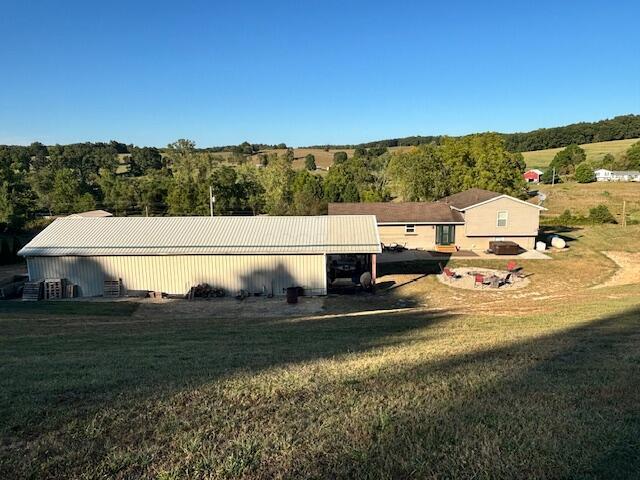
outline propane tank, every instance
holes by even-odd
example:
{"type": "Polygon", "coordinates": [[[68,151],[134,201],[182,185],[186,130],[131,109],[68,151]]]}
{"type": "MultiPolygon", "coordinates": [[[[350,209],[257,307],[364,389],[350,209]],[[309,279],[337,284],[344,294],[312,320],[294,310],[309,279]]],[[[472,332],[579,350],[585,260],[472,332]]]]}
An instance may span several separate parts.
{"type": "Polygon", "coordinates": [[[562,249],[566,247],[566,241],[560,237],[558,236],[553,236],[551,239],[551,245],[556,248],[558,249],[562,249]]]}

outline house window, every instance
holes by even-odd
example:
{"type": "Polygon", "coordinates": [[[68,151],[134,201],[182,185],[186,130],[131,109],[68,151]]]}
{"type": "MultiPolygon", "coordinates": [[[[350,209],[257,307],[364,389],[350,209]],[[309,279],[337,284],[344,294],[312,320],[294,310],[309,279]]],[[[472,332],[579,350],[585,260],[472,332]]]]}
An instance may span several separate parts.
{"type": "Polygon", "coordinates": [[[500,227],[505,227],[507,226],[508,212],[506,211],[499,211],[497,214],[497,226],[500,227]]]}
{"type": "Polygon", "coordinates": [[[415,234],[415,225],[411,224],[407,224],[406,226],[405,224],[405,234],[415,234]]]}

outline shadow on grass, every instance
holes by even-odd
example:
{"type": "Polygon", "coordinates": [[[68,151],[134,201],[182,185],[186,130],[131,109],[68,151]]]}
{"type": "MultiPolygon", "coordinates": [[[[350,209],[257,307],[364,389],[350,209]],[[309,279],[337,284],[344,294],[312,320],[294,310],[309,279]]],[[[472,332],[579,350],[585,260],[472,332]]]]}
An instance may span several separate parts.
{"type": "Polygon", "coordinates": [[[59,316],[80,316],[84,317],[101,316],[110,316],[127,317],[133,314],[138,307],[137,303],[131,302],[85,301],[70,300],[50,301],[26,302],[19,300],[8,301],[0,302],[0,318],[6,319],[15,318],[23,318],[26,316],[35,318],[42,317],[49,318],[59,316]]]}
{"type": "MultiPolygon", "coordinates": [[[[465,327],[449,312],[438,315],[403,312],[362,317],[337,317],[300,321],[248,320],[189,320],[153,321],[124,325],[64,323],[45,325],[36,321],[9,321],[3,341],[0,408],[5,461],[0,466],[6,478],[26,473],[33,464],[46,465],[43,474],[94,472],[95,461],[124,477],[151,475],[145,464],[153,455],[166,456],[183,467],[175,476],[187,477],[196,460],[161,443],[153,450],[148,444],[157,441],[157,428],[173,428],[170,438],[189,439],[191,430],[206,438],[200,447],[215,459],[201,468],[214,470],[227,459],[233,458],[236,477],[352,478],[634,478],[640,468],[638,441],[640,432],[640,307],[580,326],[495,347],[440,357],[428,355],[343,382],[327,381],[297,394],[289,393],[286,379],[272,386],[278,393],[251,405],[251,415],[222,399],[205,395],[190,402],[188,392],[235,373],[257,374],[265,369],[366,352],[380,347],[434,342],[450,321],[452,341],[464,331],[471,346],[475,328],[483,339],[483,328],[494,328],[499,335],[505,326],[476,324],[469,318],[465,327]],[[159,425],[142,425],[134,415],[126,425],[114,424],[91,439],[83,427],[94,412],[120,408],[121,395],[127,397],[123,410],[145,418],[138,402],[168,397],[178,391],[185,391],[184,404],[173,405],[159,425]],[[56,449],[45,443],[23,460],[24,451],[12,446],[28,438],[41,436],[71,421],[79,426],[56,449]],[[116,449],[137,451],[140,441],[148,448],[109,465],[116,449]],[[299,413],[301,419],[268,425],[272,418],[283,419],[282,411],[299,413]],[[295,449],[289,463],[282,464],[281,449],[295,449]],[[65,456],[63,449],[81,452],[77,458],[65,456]],[[332,419],[338,419],[314,430],[314,423],[332,419]],[[249,445],[246,450],[233,450],[232,445],[249,445]],[[209,402],[211,406],[197,411],[200,402],[209,402]]],[[[516,318],[503,320],[514,330],[523,327],[516,318]]],[[[244,385],[241,395],[254,395],[244,385]]]]}
{"type": "Polygon", "coordinates": [[[636,478],[640,467],[640,308],[633,309],[575,328],[544,337],[468,354],[457,355],[442,361],[426,362],[385,377],[385,384],[389,391],[429,391],[435,382],[446,380],[457,386],[455,394],[440,399],[417,393],[408,409],[402,410],[381,404],[379,418],[372,418],[364,428],[369,431],[368,441],[345,447],[345,456],[330,465],[308,458],[312,465],[304,465],[300,471],[321,472],[330,476],[348,476],[356,478],[434,478],[443,476],[455,478],[636,478]],[[486,380],[478,382],[477,375],[485,376],[486,380]]]}
{"type": "Polygon", "coordinates": [[[129,303],[49,302],[40,304],[21,304],[11,308],[14,316],[21,306],[25,315],[0,322],[3,328],[0,385],[0,420],[4,445],[56,428],[69,417],[78,418],[90,415],[124,394],[137,396],[141,400],[150,396],[168,395],[185,388],[212,382],[240,371],[256,373],[268,368],[361,352],[403,341],[404,336],[417,329],[425,329],[453,318],[447,312],[418,317],[401,312],[348,317],[332,315],[302,322],[286,322],[269,319],[196,319],[180,318],[164,320],[150,319],[127,322],[129,303]],[[31,315],[32,311],[42,312],[40,305],[45,309],[60,308],[61,318],[42,319],[31,315]],[[106,315],[110,308],[114,322],[97,318],[93,322],[90,315],[106,315]]]}

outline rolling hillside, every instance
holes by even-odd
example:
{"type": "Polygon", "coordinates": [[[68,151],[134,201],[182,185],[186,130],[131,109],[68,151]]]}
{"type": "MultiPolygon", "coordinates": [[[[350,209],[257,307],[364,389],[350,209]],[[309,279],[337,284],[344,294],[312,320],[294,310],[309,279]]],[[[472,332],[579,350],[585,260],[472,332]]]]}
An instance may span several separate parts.
{"type": "MultiPolygon", "coordinates": [[[[604,142],[600,142],[580,145],[585,151],[587,155],[587,160],[599,160],[609,152],[616,157],[622,154],[634,143],[640,140],[639,138],[634,139],[618,140],[604,142]]],[[[525,152],[523,153],[527,166],[531,168],[539,168],[543,169],[548,166],[554,157],[562,148],[553,148],[544,150],[525,152]]]]}
{"type": "Polygon", "coordinates": [[[640,184],[631,182],[597,182],[586,184],[581,184],[573,182],[567,182],[554,185],[540,185],[539,190],[547,196],[544,206],[549,210],[542,214],[546,216],[558,216],[568,208],[574,214],[587,216],[590,209],[601,204],[605,204],[619,221],[621,217],[623,200],[627,202],[626,209],[629,219],[640,220],[640,184]]]}

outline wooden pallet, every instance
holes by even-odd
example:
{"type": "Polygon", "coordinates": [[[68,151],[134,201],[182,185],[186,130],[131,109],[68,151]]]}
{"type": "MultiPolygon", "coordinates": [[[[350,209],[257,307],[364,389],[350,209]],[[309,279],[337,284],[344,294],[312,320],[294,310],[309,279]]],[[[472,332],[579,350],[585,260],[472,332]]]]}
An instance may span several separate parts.
{"type": "Polygon", "coordinates": [[[58,299],[63,298],[63,279],[45,279],[44,284],[44,299],[58,299]]]}
{"type": "Polygon", "coordinates": [[[37,282],[29,282],[25,283],[23,290],[22,301],[39,301],[42,297],[42,289],[43,281],[37,282]]]}
{"type": "Polygon", "coordinates": [[[76,298],[77,296],[77,285],[72,283],[67,283],[65,286],[65,298],[76,298]]]}
{"type": "Polygon", "coordinates": [[[454,253],[458,251],[458,249],[456,245],[436,245],[435,251],[442,253],[454,253]]]}
{"type": "Polygon", "coordinates": [[[120,280],[114,280],[105,280],[103,288],[103,296],[111,298],[120,297],[121,295],[121,284],[120,280]]]}

